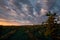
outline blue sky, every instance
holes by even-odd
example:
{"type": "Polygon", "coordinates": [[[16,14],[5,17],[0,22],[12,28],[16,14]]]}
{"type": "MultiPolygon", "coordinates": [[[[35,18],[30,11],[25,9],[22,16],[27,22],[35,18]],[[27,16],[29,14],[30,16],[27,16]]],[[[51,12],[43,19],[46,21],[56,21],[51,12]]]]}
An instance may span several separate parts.
{"type": "Polygon", "coordinates": [[[48,18],[45,16],[46,12],[50,11],[55,12],[57,12],[57,14],[60,14],[60,3],[59,5],[60,1],[60,0],[0,0],[0,21],[5,22],[9,22],[7,23],[11,22],[15,22],[19,24],[19,23],[22,24],[38,24],[46,20],[48,18]]]}

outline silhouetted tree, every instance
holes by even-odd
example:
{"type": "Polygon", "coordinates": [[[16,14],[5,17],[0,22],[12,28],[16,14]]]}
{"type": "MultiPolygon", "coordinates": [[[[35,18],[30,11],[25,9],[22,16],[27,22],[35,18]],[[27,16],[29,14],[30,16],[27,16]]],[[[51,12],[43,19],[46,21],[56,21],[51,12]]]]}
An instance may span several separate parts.
{"type": "Polygon", "coordinates": [[[55,26],[54,22],[56,15],[56,13],[51,13],[50,11],[45,15],[48,16],[48,19],[46,23],[48,23],[47,28],[45,34],[45,36],[47,36],[51,34],[54,30],[54,26],[55,26]]]}

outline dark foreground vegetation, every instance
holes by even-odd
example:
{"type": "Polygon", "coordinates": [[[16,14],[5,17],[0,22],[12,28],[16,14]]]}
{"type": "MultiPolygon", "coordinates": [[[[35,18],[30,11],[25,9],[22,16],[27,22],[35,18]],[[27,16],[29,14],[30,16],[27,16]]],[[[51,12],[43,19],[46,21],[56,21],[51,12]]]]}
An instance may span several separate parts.
{"type": "Polygon", "coordinates": [[[49,14],[46,15],[49,16],[48,20],[44,23],[43,23],[40,25],[32,25],[18,26],[0,26],[0,40],[60,40],[60,24],[57,23],[57,21],[54,21],[56,14],[50,15],[52,14],[47,15],[49,14]]]}
{"type": "Polygon", "coordinates": [[[1,33],[0,40],[60,40],[60,25],[58,24],[56,24],[55,28],[51,29],[52,30],[48,29],[49,28],[45,26],[47,25],[37,25],[33,26],[35,25],[31,26],[27,26],[29,25],[25,26],[1,26],[2,28],[1,29],[1,33]]]}

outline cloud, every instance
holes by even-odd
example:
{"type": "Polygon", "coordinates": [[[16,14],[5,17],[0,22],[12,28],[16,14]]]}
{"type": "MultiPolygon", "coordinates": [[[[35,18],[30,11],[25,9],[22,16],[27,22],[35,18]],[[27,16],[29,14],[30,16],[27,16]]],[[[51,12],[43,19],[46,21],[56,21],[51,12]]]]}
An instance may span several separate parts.
{"type": "Polygon", "coordinates": [[[48,11],[45,9],[41,8],[40,12],[41,14],[40,13],[41,16],[45,15],[48,11]]]}
{"type": "Polygon", "coordinates": [[[33,23],[33,24],[37,24],[41,22],[44,20],[44,18],[40,18],[47,13],[46,12],[48,12],[50,10],[54,12],[54,11],[57,11],[58,12],[60,9],[59,8],[60,6],[58,5],[59,2],[57,1],[57,3],[56,3],[55,7],[53,5],[55,3],[55,0],[0,0],[0,21],[2,21],[1,23],[4,22],[5,23],[8,22],[8,24],[11,22],[12,23],[13,22],[14,25],[14,22],[18,24],[19,23],[19,24],[32,24],[33,23]],[[50,9],[51,7],[52,9],[50,9]],[[57,6],[56,5],[57,5],[57,6]],[[58,6],[58,7],[57,7],[58,6]],[[53,8],[52,8],[53,7],[53,8]]]}
{"type": "Polygon", "coordinates": [[[15,26],[22,25],[32,25],[32,23],[31,22],[27,20],[28,21],[20,21],[18,22],[17,20],[13,20],[1,19],[0,17],[0,25],[5,25],[3,26],[10,25],[8,26],[13,25],[17,25],[15,26]]]}
{"type": "Polygon", "coordinates": [[[17,25],[15,26],[20,25],[22,25],[20,23],[16,22],[12,22],[0,21],[0,25],[5,25],[3,26],[10,25],[8,26],[13,25],[17,25]]]}
{"type": "Polygon", "coordinates": [[[22,6],[22,10],[28,12],[29,8],[30,7],[26,4],[23,4],[22,6]]]}
{"type": "Polygon", "coordinates": [[[40,16],[41,16],[45,15],[48,10],[48,6],[47,3],[48,5],[48,0],[37,0],[40,2],[41,8],[39,14],[40,12],[40,16]]]}
{"type": "Polygon", "coordinates": [[[39,16],[36,10],[33,8],[33,15],[37,17],[39,17],[39,16]]]}
{"type": "Polygon", "coordinates": [[[16,10],[15,12],[12,8],[9,15],[13,16],[17,16],[16,10]]]}
{"type": "Polygon", "coordinates": [[[4,19],[0,18],[0,25],[6,25],[4,26],[9,25],[20,25],[20,23],[15,21],[10,21],[12,20],[8,21],[7,19],[4,19]]]}

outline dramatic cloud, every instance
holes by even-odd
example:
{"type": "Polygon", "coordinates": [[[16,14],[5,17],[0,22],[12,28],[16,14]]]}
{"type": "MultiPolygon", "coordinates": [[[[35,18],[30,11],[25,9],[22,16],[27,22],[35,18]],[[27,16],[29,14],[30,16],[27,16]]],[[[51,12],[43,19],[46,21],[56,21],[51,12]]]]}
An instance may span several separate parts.
{"type": "Polygon", "coordinates": [[[60,3],[59,5],[60,1],[60,0],[0,0],[0,24],[2,24],[9,25],[9,24],[12,25],[16,25],[16,24],[20,25],[21,24],[22,25],[23,24],[27,25],[25,24],[38,24],[46,20],[46,17],[43,15],[47,14],[45,13],[49,11],[49,10],[53,12],[57,12],[59,15],[60,11],[60,3]],[[10,23],[11,23],[12,24],[10,24],[10,23]]]}

